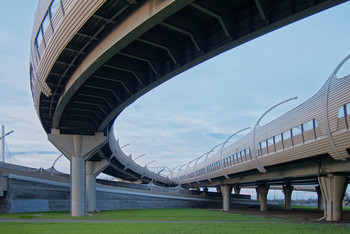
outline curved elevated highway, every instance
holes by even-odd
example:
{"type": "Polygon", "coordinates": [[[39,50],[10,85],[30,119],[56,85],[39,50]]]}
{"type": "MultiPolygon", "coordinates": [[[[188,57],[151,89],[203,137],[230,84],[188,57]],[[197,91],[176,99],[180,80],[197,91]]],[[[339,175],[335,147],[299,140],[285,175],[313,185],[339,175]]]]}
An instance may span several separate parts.
{"type": "Polygon", "coordinates": [[[71,160],[71,210],[73,216],[85,214],[85,182],[84,175],[86,171],[87,209],[94,210],[94,191],[95,175],[102,172],[132,181],[138,180],[166,185],[173,183],[169,180],[138,165],[122,153],[113,135],[112,127],[114,120],[122,110],[139,97],[153,88],[185,70],[222,52],[283,26],[343,2],[339,0],[323,0],[311,1],[289,0],[274,1],[264,0],[215,1],[203,0],[188,1],[180,0],[100,0],[88,1],[66,0],[41,0],[35,14],[30,53],[30,72],[31,86],[35,107],[43,127],[52,143],[71,160]]]}
{"type": "Polygon", "coordinates": [[[328,220],[339,220],[341,216],[341,209],[345,191],[350,177],[350,74],[343,77],[337,77],[337,72],[345,62],[350,59],[350,54],[339,65],[320,90],[307,101],[276,119],[262,126],[259,125],[260,118],[254,127],[246,136],[226,147],[224,146],[232,136],[206,153],[181,166],[171,180],[180,184],[184,187],[191,187],[220,186],[222,191],[231,193],[232,188],[238,189],[242,187],[253,186],[258,189],[261,197],[261,210],[267,210],[266,201],[269,187],[275,185],[283,185],[283,191],[285,195],[286,207],[290,209],[293,185],[312,184],[318,185],[318,192],[319,196],[324,196],[325,204],[325,215],[328,220]],[[217,152],[208,157],[215,148],[220,148],[217,152]]]}

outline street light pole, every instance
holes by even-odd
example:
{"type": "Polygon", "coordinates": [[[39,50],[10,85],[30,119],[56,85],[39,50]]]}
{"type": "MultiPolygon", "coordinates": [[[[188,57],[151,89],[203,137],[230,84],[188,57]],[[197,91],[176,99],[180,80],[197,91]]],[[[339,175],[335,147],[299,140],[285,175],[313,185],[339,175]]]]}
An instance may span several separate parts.
{"type": "Polygon", "coordinates": [[[208,168],[207,161],[208,157],[210,153],[214,151],[214,149],[224,144],[224,143],[225,142],[221,143],[215,146],[209,151],[207,152],[205,160],[205,171],[207,175],[208,173],[208,169],[207,166],[208,168]]]}
{"type": "Polygon", "coordinates": [[[126,144],[122,146],[119,148],[121,149],[125,147],[130,145],[131,144],[126,144]]]}
{"type": "Polygon", "coordinates": [[[245,128],[241,130],[236,132],[227,138],[225,142],[222,145],[220,152],[220,166],[222,170],[224,168],[223,161],[222,152],[225,145],[232,137],[243,131],[250,129],[250,127],[246,127],[248,128],[245,128]]]}
{"type": "Polygon", "coordinates": [[[4,162],[5,162],[5,137],[10,134],[14,132],[13,130],[5,134],[5,127],[6,126],[2,125],[2,131],[0,139],[1,139],[1,161],[4,162]]]}
{"type": "Polygon", "coordinates": [[[279,104],[277,104],[270,108],[262,115],[261,116],[256,123],[252,131],[253,131],[253,145],[252,147],[253,155],[257,165],[257,169],[262,173],[266,173],[266,169],[262,166],[260,164],[258,160],[258,158],[256,150],[256,143],[257,145],[256,138],[256,130],[258,126],[259,128],[259,124],[263,117],[269,112],[273,109],[280,105],[295,99],[297,99],[297,97],[293,97],[278,103],[279,104]]]}
{"type": "Polygon", "coordinates": [[[135,163],[136,159],[137,159],[146,155],[147,154],[142,154],[138,156],[134,159],[133,160],[135,163]]]}
{"type": "Polygon", "coordinates": [[[153,160],[149,162],[143,167],[147,168],[148,165],[156,161],[157,160],[153,160]]]}
{"type": "Polygon", "coordinates": [[[1,141],[1,161],[4,162],[5,160],[4,161],[5,157],[5,138],[4,140],[5,134],[4,136],[5,132],[5,127],[6,126],[2,125],[1,141]]]}

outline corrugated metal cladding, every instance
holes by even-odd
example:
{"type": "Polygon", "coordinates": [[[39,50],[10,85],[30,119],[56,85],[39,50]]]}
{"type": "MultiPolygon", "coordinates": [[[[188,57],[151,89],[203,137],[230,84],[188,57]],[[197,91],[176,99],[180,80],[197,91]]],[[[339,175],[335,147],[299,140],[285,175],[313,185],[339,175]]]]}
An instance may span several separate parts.
{"type": "Polygon", "coordinates": [[[345,108],[350,105],[350,75],[342,78],[330,78],[318,93],[302,104],[271,122],[263,126],[259,126],[255,131],[255,142],[253,137],[254,129],[241,139],[203,161],[195,166],[178,173],[177,178],[186,178],[182,183],[194,183],[212,178],[217,178],[223,176],[255,169],[257,168],[257,162],[262,166],[270,166],[326,155],[332,156],[335,160],[342,160],[350,158],[349,150],[350,148],[349,142],[350,136],[348,121],[350,118],[350,112],[345,108]],[[326,123],[328,122],[331,133],[328,137],[326,123]],[[327,99],[328,114],[326,117],[326,97],[327,99]],[[334,141],[335,149],[331,146],[330,141],[334,141]],[[256,146],[256,151],[254,151],[254,143],[256,146]],[[326,88],[329,81],[329,89],[326,88]]]}

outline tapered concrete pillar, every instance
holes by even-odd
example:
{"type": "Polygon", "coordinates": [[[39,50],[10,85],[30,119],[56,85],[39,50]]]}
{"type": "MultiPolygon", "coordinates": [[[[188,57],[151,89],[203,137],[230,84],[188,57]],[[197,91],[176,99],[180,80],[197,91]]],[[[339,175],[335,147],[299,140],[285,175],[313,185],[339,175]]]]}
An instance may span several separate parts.
{"type": "Polygon", "coordinates": [[[315,186],[316,192],[317,192],[318,200],[318,211],[324,210],[324,202],[320,186],[315,186]]]}
{"type": "Polygon", "coordinates": [[[208,187],[204,187],[203,190],[203,191],[205,194],[208,193],[208,187]]]}
{"type": "Polygon", "coordinates": [[[242,187],[236,186],[235,185],[234,190],[235,194],[238,195],[240,194],[241,188],[242,187]]]}
{"type": "Polygon", "coordinates": [[[342,216],[342,204],[347,184],[347,177],[345,176],[334,174],[328,174],[327,176],[323,176],[318,178],[321,189],[325,202],[324,213],[327,221],[337,221],[341,220],[342,216]]]}
{"type": "Polygon", "coordinates": [[[85,166],[84,155],[81,154],[82,146],[82,136],[78,135],[73,135],[73,139],[74,153],[71,159],[71,216],[83,216],[85,212],[84,207],[84,185],[85,183],[84,178],[85,166]]]}
{"type": "Polygon", "coordinates": [[[94,212],[96,209],[96,178],[108,165],[108,164],[107,160],[103,160],[101,161],[88,161],[85,163],[86,167],[86,194],[87,208],[87,212],[94,212]]]}
{"type": "Polygon", "coordinates": [[[256,200],[259,201],[260,199],[260,195],[259,188],[257,187],[255,187],[256,193],[256,200]]]}
{"type": "Polygon", "coordinates": [[[221,185],[220,188],[221,194],[222,192],[223,204],[223,210],[225,211],[229,211],[230,209],[230,195],[232,191],[232,187],[229,185],[221,185]]]}
{"type": "Polygon", "coordinates": [[[294,188],[294,187],[289,184],[285,185],[283,185],[284,201],[284,209],[287,210],[291,210],[292,193],[294,188]]]}
{"type": "Polygon", "coordinates": [[[269,186],[267,185],[262,185],[258,186],[258,189],[261,201],[260,199],[260,211],[267,211],[267,196],[269,188],[269,186]]]}
{"type": "Polygon", "coordinates": [[[103,133],[97,133],[93,136],[79,135],[70,135],[60,134],[60,131],[57,129],[52,129],[50,134],[48,134],[48,139],[70,160],[71,184],[71,216],[83,216],[85,213],[85,162],[100,148],[104,145],[107,140],[103,133]]]}

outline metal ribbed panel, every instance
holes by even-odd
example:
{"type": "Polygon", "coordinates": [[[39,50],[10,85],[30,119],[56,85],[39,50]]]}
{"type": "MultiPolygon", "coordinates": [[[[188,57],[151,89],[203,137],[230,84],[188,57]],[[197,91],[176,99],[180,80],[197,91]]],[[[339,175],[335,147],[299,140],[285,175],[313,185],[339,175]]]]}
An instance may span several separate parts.
{"type": "MultiPolygon", "coordinates": [[[[300,125],[310,120],[315,119],[319,127],[297,135],[284,141],[282,145],[276,145],[276,148],[271,145],[267,148],[260,150],[257,149],[258,161],[263,167],[281,164],[312,157],[319,155],[330,154],[334,159],[338,159],[338,157],[332,148],[326,133],[325,120],[325,86],[323,86],[319,92],[302,104],[271,122],[256,129],[256,144],[300,125]]],[[[339,108],[350,102],[350,76],[340,79],[333,79],[330,84],[328,98],[328,116],[330,123],[332,137],[336,147],[344,158],[350,158],[346,151],[349,146],[350,131],[346,128],[345,117],[338,119],[339,108]]],[[[196,168],[189,168],[186,173],[179,173],[179,176],[192,173],[220,160],[222,153],[222,158],[224,159],[246,148],[252,149],[253,142],[252,131],[248,135],[218,152],[202,162],[197,164],[196,168]]],[[[246,171],[257,168],[255,160],[233,160],[234,164],[223,169],[219,168],[205,175],[195,177],[184,181],[183,183],[203,180],[246,171]]]]}
{"type": "MultiPolygon", "coordinates": [[[[37,81],[42,85],[35,87],[47,96],[50,96],[52,91],[46,84],[46,79],[53,65],[56,61],[60,53],[62,52],[68,41],[70,41],[81,27],[90,17],[106,0],[86,1],[67,1],[63,1],[63,5],[64,15],[60,8],[57,15],[56,13],[53,21],[58,24],[54,27],[55,32],[50,38],[47,43],[46,48],[44,47],[44,43],[41,43],[39,50],[40,54],[42,54],[40,62],[35,72],[36,73],[37,81]]],[[[37,91],[34,98],[36,103],[38,103],[40,96],[40,92],[37,91]]],[[[39,113],[39,105],[36,105],[37,111],[39,113]]]]}

